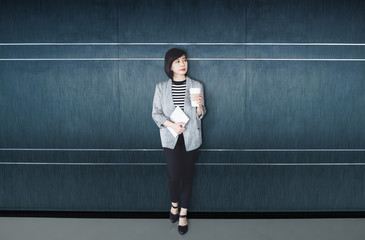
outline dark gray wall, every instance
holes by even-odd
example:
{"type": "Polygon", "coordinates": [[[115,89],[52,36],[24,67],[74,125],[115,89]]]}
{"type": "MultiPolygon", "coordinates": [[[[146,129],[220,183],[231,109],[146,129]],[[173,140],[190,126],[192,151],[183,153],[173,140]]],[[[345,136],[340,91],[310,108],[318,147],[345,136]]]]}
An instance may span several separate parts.
{"type": "Polygon", "coordinates": [[[119,211],[169,211],[169,199],[166,166],[157,128],[151,117],[154,88],[157,83],[167,79],[163,71],[163,56],[170,47],[179,47],[188,51],[189,63],[188,76],[204,83],[207,113],[203,121],[203,143],[196,166],[190,211],[365,211],[365,130],[363,126],[365,118],[365,30],[365,1],[284,0],[214,1],[141,1],[93,0],[25,1],[1,0],[0,16],[0,210],[119,211]]]}

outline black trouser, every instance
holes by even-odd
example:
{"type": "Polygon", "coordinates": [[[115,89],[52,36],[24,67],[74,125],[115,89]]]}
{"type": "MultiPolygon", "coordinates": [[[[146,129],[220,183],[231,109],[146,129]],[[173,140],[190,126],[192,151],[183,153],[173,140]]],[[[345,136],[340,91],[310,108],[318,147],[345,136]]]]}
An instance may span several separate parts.
{"type": "Polygon", "coordinates": [[[182,179],[182,186],[180,206],[183,208],[189,208],[189,204],[192,190],[193,179],[194,173],[194,166],[198,153],[198,149],[193,150],[187,152],[185,146],[183,134],[179,134],[178,140],[174,149],[164,148],[165,155],[167,163],[168,173],[168,182],[171,200],[173,202],[179,202],[180,190],[180,184],[182,179]]]}

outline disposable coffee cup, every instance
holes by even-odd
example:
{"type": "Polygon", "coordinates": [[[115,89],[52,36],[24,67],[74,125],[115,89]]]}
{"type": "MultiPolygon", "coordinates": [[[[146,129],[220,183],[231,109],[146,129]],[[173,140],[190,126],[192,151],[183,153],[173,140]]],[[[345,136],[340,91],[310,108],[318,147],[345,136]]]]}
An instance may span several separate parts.
{"type": "Polygon", "coordinates": [[[192,100],[195,99],[196,96],[200,95],[201,91],[200,88],[190,88],[190,98],[192,107],[197,107],[199,106],[198,101],[199,100],[192,100]]]}

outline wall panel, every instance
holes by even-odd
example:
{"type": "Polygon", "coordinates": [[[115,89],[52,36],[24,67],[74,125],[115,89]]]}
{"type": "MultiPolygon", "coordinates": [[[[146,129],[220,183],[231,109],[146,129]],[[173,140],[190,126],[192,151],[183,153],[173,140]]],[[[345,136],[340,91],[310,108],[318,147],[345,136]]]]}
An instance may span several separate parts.
{"type": "Polygon", "coordinates": [[[196,164],[191,207],[191,211],[218,212],[249,212],[364,211],[365,143],[365,131],[363,127],[365,102],[365,42],[364,2],[359,0],[343,1],[287,1],[252,0],[242,1],[188,1],[182,2],[160,1],[95,0],[91,1],[2,1],[0,15],[0,210],[111,211],[169,211],[169,201],[166,164],[161,146],[158,129],[151,117],[153,94],[157,83],[167,79],[163,69],[164,52],[173,47],[183,48],[188,52],[189,66],[188,76],[204,83],[207,113],[202,123],[203,141],[196,164]]]}

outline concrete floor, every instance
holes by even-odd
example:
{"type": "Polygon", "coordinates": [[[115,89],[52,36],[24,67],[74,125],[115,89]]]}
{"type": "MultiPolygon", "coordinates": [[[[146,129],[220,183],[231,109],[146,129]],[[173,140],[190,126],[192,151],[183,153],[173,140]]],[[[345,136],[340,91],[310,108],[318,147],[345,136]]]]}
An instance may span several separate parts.
{"type": "Polygon", "coordinates": [[[164,240],[179,239],[197,239],[202,240],[207,239],[211,240],[215,239],[224,240],[232,239],[263,240],[338,240],[365,240],[365,219],[359,218],[352,218],[340,219],[336,218],[326,219],[188,219],[189,229],[188,233],[182,236],[177,231],[178,222],[172,224],[169,219],[106,219],[64,218],[34,218],[2,217],[0,220],[0,240],[91,240],[105,240],[124,239],[128,240],[141,239],[147,240],[152,239],[164,240]]]}

